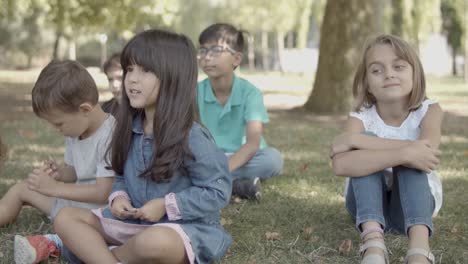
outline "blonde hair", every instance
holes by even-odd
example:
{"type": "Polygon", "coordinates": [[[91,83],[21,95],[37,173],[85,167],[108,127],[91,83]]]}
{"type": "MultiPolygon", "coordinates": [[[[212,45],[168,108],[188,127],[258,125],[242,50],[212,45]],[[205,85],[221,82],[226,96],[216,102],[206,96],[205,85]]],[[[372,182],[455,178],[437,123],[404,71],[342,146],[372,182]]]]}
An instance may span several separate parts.
{"type": "Polygon", "coordinates": [[[373,47],[379,45],[387,45],[391,46],[397,57],[406,61],[412,66],[413,72],[413,85],[408,104],[408,110],[412,111],[417,109],[426,98],[425,77],[423,67],[415,50],[404,40],[396,36],[392,35],[383,34],[376,37],[371,38],[366,42],[362,56],[357,68],[354,78],[353,87],[353,95],[355,99],[353,110],[358,112],[363,106],[368,108],[376,103],[376,99],[369,91],[369,86],[367,82],[367,52],[373,47]]]}

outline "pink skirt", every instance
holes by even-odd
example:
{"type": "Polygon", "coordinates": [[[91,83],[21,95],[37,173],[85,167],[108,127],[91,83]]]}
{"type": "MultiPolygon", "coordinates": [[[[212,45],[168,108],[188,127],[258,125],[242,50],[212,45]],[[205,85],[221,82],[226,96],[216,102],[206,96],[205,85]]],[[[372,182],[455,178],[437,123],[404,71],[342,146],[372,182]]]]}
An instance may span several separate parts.
{"type": "Polygon", "coordinates": [[[122,244],[126,243],[129,239],[142,231],[147,228],[151,226],[160,226],[170,228],[176,232],[182,238],[187,256],[190,264],[194,264],[195,260],[195,256],[189,238],[180,225],[172,223],[161,223],[152,225],[148,225],[132,224],[117,220],[103,217],[102,213],[103,207],[98,209],[93,209],[92,211],[99,219],[104,231],[106,235],[112,239],[117,241],[122,244]]]}

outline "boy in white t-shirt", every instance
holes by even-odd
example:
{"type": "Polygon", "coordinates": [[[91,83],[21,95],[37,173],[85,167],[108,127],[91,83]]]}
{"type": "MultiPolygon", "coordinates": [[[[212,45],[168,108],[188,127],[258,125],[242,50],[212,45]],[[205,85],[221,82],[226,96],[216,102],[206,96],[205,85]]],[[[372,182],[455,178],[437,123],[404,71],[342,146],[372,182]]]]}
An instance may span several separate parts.
{"type": "MultiPolygon", "coordinates": [[[[109,167],[106,153],[114,127],[115,119],[103,111],[98,103],[98,92],[94,80],[84,67],[75,61],[52,61],[41,72],[32,92],[32,106],[35,114],[48,122],[66,137],[66,149],[64,157],[65,165],[59,166],[53,161],[44,162],[43,166],[33,170],[24,181],[19,182],[9,189],[0,201],[0,226],[13,222],[25,204],[33,206],[46,214],[53,220],[59,210],[66,206],[73,206],[85,208],[96,208],[101,207],[106,203],[115,174],[109,167]]],[[[38,263],[52,255],[60,255],[61,242],[57,235],[52,235],[23,237],[16,235],[15,240],[15,263],[38,263]]]]}

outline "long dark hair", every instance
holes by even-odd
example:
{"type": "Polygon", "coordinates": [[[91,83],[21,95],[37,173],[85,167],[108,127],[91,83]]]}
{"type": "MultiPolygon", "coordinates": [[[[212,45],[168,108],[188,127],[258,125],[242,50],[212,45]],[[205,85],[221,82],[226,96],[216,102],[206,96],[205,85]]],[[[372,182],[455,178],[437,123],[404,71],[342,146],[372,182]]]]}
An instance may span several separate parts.
{"type": "Polygon", "coordinates": [[[141,109],[131,108],[125,86],[125,81],[128,66],[136,64],[153,73],[157,76],[160,82],[160,89],[155,103],[156,109],[153,124],[153,131],[155,138],[153,159],[151,165],[140,176],[150,178],[155,182],[168,181],[177,169],[185,169],[184,159],[193,157],[188,145],[188,138],[193,122],[197,120],[196,99],[197,73],[197,63],[194,45],[188,37],[170,32],[155,29],[145,31],[135,36],[127,43],[122,52],[121,63],[124,74],[124,78],[121,103],[116,117],[117,122],[110,147],[112,168],[118,175],[123,175],[125,165],[132,140],[132,125],[134,116],[145,112],[141,109]]]}

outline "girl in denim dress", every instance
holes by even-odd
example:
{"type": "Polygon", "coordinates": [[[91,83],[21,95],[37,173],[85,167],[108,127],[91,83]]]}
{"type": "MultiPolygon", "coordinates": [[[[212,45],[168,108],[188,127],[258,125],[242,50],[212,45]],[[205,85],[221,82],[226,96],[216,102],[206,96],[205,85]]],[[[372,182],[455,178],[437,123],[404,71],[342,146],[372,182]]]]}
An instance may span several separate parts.
{"type": "Polygon", "coordinates": [[[359,250],[363,257],[361,264],[389,264],[388,251],[384,243],[384,231],[391,231],[406,234],[409,240],[409,246],[404,263],[435,263],[434,256],[430,251],[429,238],[433,233],[432,216],[437,214],[442,204],[442,185],[435,171],[439,163],[441,128],[443,113],[438,103],[427,98],[424,72],[417,54],[406,41],[391,35],[381,35],[369,40],[357,69],[353,87],[356,104],[347,121],[345,132],[335,138],[332,148],[333,168],[336,175],[348,177],[346,188],[346,207],[355,220],[357,229],[361,232],[362,244],[359,250]]]}
{"type": "Polygon", "coordinates": [[[121,106],[116,116],[117,123],[109,152],[113,168],[117,175],[109,200],[109,206],[92,211],[75,208],[65,208],[59,213],[54,224],[55,229],[66,245],[85,263],[208,263],[220,259],[226,252],[232,240],[220,224],[220,210],[229,203],[232,184],[226,156],[215,145],[208,131],[196,122],[196,108],[197,64],[195,51],[192,42],[185,36],[159,30],[147,30],[137,35],[127,43],[122,53],[121,60],[124,76],[121,106]],[[109,249],[107,244],[116,246],[109,249]]]}

